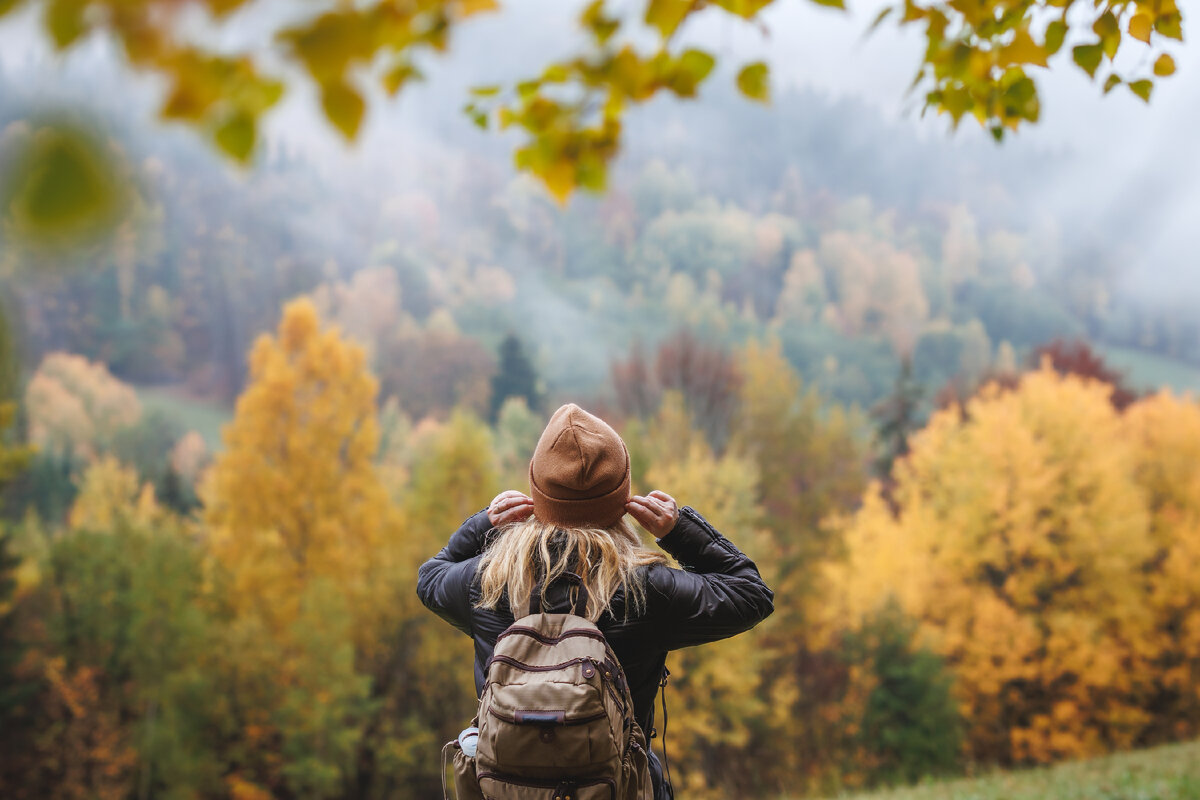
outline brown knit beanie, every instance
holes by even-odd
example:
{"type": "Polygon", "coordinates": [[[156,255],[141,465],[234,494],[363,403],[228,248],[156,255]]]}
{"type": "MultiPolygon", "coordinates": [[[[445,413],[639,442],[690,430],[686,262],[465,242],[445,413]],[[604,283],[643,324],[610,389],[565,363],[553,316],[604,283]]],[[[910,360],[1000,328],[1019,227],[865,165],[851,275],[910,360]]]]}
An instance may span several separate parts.
{"type": "Polygon", "coordinates": [[[624,441],[607,423],[573,404],[566,404],[554,413],[539,440],[530,463],[530,486],[535,518],[543,522],[564,527],[607,527],[622,519],[630,494],[630,460],[624,441]]]}

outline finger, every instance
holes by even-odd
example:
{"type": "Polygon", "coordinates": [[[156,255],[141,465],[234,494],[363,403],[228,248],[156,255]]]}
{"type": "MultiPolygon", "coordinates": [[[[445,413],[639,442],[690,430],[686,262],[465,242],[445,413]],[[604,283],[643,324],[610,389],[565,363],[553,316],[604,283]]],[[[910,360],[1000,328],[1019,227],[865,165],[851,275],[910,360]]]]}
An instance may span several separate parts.
{"type": "Polygon", "coordinates": [[[518,501],[509,502],[497,511],[500,515],[507,515],[527,513],[532,512],[533,505],[531,501],[518,501]]]}
{"type": "Polygon", "coordinates": [[[513,492],[506,497],[497,498],[493,506],[497,511],[503,511],[525,503],[532,503],[532,500],[517,492],[513,492]]]}
{"type": "Polygon", "coordinates": [[[630,500],[626,507],[628,512],[640,523],[645,523],[653,520],[653,516],[649,508],[645,507],[645,499],[640,497],[635,497],[630,500]]]}
{"type": "Polygon", "coordinates": [[[511,507],[514,503],[514,499],[510,497],[501,496],[494,502],[492,508],[498,513],[502,512],[511,507]]]}
{"type": "Polygon", "coordinates": [[[649,493],[649,496],[657,499],[661,501],[672,505],[676,503],[673,497],[662,491],[658,490],[655,490],[649,493]]]}
{"type": "Polygon", "coordinates": [[[647,504],[643,497],[642,501],[635,504],[631,504],[630,513],[641,526],[653,533],[657,533],[661,528],[663,524],[663,517],[647,504]]]}
{"type": "Polygon", "coordinates": [[[650,497],[646,499],[648,506],[656,517],[669,517],[671,513],[668,507],[661,501],[656,498],[650,497]]]}
{"type": "Polygon", "coordinates": [[[532,512],[532,504],[515,507],[497,515],[497,521],[501,524],[506,524],[519,521],[529,517],[532,512]]]}

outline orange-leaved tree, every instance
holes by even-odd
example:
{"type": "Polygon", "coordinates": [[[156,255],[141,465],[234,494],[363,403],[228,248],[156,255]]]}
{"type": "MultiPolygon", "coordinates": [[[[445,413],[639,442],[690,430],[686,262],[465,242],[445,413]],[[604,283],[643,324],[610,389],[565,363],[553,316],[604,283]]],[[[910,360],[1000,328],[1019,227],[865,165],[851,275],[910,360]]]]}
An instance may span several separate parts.
{"type": "Polygon", "coordinates": [[[912,453],[896,465],[891,508],[877,486],[868,492],[864,507],[845,527],[847,559],[828,570],[829,587],[824,622],[834,628],[852,628],[893,600],[919,622],[920,640],[945,657],[956,678],[956,692],[968,724],[969,756],[987,762],[1026,763],[1089,755],[1136,742],[1150,721],[1146,701],[1154,689],[1150,660],[1156,651],[1156,621],[1149,603],[1150,569],[1158,555],[1142,490],[1134,480],[1137,452],[1105,384],[1057,374],[1047,367],[1023,377],[1015,391],[984,390],[968,403],[965,415],[954,408],[936,413],[926,429],[912,439],[912,453]]]}

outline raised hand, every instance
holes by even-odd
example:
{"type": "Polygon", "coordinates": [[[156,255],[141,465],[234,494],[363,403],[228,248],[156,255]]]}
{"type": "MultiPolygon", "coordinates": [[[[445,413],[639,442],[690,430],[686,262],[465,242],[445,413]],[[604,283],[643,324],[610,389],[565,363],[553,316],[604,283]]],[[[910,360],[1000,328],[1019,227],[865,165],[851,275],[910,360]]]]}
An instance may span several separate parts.
{"type": "Polygon", "coordinates": [[[634,496],[627,503],[626,510],[640,525],[657,538],[665,536],[674,528],[679,516],[678,506],[674,498],[664,492],[656,490],[645,496],[634,496]]]}
{"type": "Polygon", "coordinates": [[[490,503],[487,510],[488,517],[493,527],[499,527],[527,519],[533,512],[533,499],[518,490],[507,490],[497,495],[490,503]]]}

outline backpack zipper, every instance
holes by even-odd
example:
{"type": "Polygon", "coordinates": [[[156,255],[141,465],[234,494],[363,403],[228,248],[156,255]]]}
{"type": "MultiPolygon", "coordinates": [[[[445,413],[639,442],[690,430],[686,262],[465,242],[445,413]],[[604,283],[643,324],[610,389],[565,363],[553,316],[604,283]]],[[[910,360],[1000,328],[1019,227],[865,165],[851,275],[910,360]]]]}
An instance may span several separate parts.
{"type": "MultiPolygon", "coordinates": [[[[607,717],[607,712],[602,711],[587,717],[582,717],[565,720],[560,723],[531,723],[535,725],[543,725],[550,726],[554,725],[571,726],[588,724],[598,721],[607,717]]],[[[489,706],[488,711],[490,715],[501,721],[511,724],[521,724],[516,722],[514,717],[505,715],[497,711],[493,708],[489,706]]]]}
{"type": "Polygon", "coordinates": [[[607,644],[606,640],[602,633],[587,629],[572,629],[556,637],[548,636],[531,627],[513,625],[497,637],[497,642],[510,635],[517,634],[525,635],[535,639],[544,645],[555,645],[568,638],[581,637],[591,638],[607,644]]]}
{"type": "Polygon", "coordinates": [[[492,663],[504,663],[524,671],[535,672],[547,672],[565,669],[571,666],[585,662],[593,662],[591,658],[583,657],[573,659],[553,665],[529,665],[508,656],[500,655],[493,655],[485,667],[485,673],[490,670],[492,663]]]}

